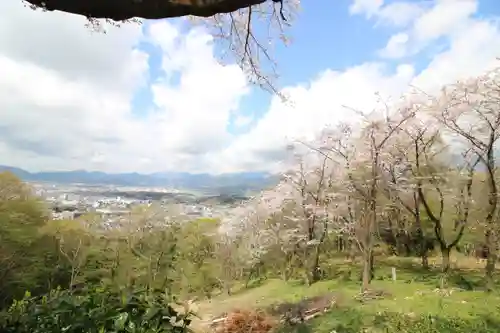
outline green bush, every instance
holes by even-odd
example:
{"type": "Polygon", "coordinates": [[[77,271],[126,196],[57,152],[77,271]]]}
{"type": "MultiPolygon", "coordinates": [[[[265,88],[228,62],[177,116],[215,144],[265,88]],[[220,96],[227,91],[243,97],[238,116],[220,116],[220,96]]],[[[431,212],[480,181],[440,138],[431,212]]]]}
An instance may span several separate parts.
{"type": "Polygon", "coordinates": [[[65,290],[55,290],[43,297],[32,297],[28,292],[22,300],[14,302],[8,311],[4,313],[0,319],[0,333],[54,333],[58,332],[75,333],[183,333],[188,331],[188,327],[192,313],[180,314],[170,305],[169,300],[164,293],[145,289],[139,290],[113,290],[104,287],[81,290],[75,293],[65,290]]]}

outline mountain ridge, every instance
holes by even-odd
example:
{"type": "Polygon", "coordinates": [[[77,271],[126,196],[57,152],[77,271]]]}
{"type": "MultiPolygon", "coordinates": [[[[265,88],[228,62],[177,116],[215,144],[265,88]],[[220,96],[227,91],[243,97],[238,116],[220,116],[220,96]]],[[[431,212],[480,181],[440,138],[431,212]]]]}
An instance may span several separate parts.
{"type": "Polygon", "coordinates": [[[8,171],[14,174],[24,181],[30,181],[51,182],[64,184],[77,183],[93,185],[143,186],[160,186],[191,189],[209,189],[229,188],[250,190],[255,189],[261,189],[277,182],[277,176],[266,172],[250,172],[228,173],[217,175],[213,175],[205,173],[167,172],[160,172],[149,174],[142,174],[134,172],[130,173],[109,173],[97,171],[76,170],[68,171],[53,171],[31,172],[25,170],[21,168],[3,165],[0,165],[0,172],[8,171]]]}

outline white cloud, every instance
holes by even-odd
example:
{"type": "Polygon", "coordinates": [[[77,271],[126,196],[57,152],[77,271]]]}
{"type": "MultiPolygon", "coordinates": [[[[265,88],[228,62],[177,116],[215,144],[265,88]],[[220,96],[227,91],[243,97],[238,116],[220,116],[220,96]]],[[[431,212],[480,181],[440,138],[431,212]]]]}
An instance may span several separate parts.
{"type": "Polygon", "coordinates": [[[107,35],[91,33],[85,26],[85,20],[75,16],[54,12],[35,12],[23,7],[20,1],[8,0],[0,4],[0,138],[1,163],[13,164],[30,169],[77,169],[84,168],[114,171],[185,169],[192,170],[203,166],[202,161],[205,154],[227,143],[230,137],[225,130],[232,111],[237,109],[240,98],[248,91],[244,76],[237,66],[221,66],[212,56],[211,37],[196,28],[181,38],[177,28],[168,22],[159,22],[143,29],[139,26],[130,25],[120,28],[109,28],[107,35]],[[179,75],[179,85],[172,85],[165,79],[154,83],[151,87],[156,109],[145,118],[132,115],[131,102],[134,92],[144,84],[148,74],[148,55],[137,48],[138,43],[144,39],[161,48],[163,61],[162,69],[170,75],[179,75]]]}
{"type": "Polygon", "coordinates": [[[463,29],[468,23],[468,18],[475,13],[478,7],[478,4],[476,0],[439,0],[431,9],[423,13],[414,23],[413,32],[417,41],[425,42],[430,41],[449,34],[455,31],[463,29]]]}
{"type": "Polygon", "coordinates": [[[377,20],[377,24],[381,24],[393,26],[405,26],[413,22],[416,18],[422,14],[425,4],[421,2],[417,1],[406,2],[406,1],[393,2],[385,5],[383,0],[354,0],[349,9],[350,14],[363,14],[368,19],[374,18],[377,20]]]}
{"type": "Polygon", "coordinates": [[[246,115],[237,115],[234,121],[234,125],[239,128],[241,127],[245,127],[251,124],[254,119],[254,117],[246,115]]]}
{"type": "Polygon", "coordinates": [[[424,10],[424,5],[417,2],[396,2],[389,4],[382,7],[375,13],[379,21],[379,23],[398,27],[403,27],[413,22],[416,18],[420,16],[424,10]]]}
{"type": "Polygon", "coordinates": [[[382,5],[383,5],[384,0],[354,0],[350,7],[349,8],[350,13],[353,14],[359,14],[363,13],[369,18],[377,13],[382,5]]]}
{"type": "Polygon", "coordinates": [[[239,100],[247,91],[245,78],[237,65],[222,66],[213,58],[211,42],[212,38],[201,30],[191,30],[185,37],[174,36],[173,40],[165,39],[161,31],[171,29],[170,23],[162,22],[153,24],[150,30],[151,40],[164,50],[164,55],[162,67],[165,72],[170,73],[177,72],[180,76],[180,83],[176,88],[162,82],[154,84],[152,88],[155,104],[162,110],[154,116],[156,128],[163,133],[158,133],[158,138],[170,152],[185,152],[199,154],[224,145],[229,139],[226,129],[232,111],[237,109],[239,100]]]}
{"type": "Polygon", "coordinates": [[[500,63],[497,59],[500,54],[500,27],[492,22],[482,21],[470,21],[467,27],[462,30],[460,34],[453,34],[450,40],[450,48],[441,53],[436,55],[429,64],[414,80],[414,85],[430,91],[437,89],[444,83],[451,83],[457,80],[462,79],[479,74],[500,65],[500,63]]]}
{"type": "Polygon", "coordinates": [[[143,74],[144,63],[135,59],[136,54],[130,52],[142,32],[138,25],[127,25],[119,29],[110,29],[106,35],[102,34],[91,33],[84,26],[86,22],[83,18],[58,12],[50,12],[44,13],[24,7],[22,1],[8,0],[0,2],[0,54],[18,62],[26,62],[35,64],[39,67],[55,71],[62,78],[73,81],[83,81],[109,89],[113,84],[113,88],[119,89],[128,94],[133,90],[143,74]]]}
{"type": "Polygon", "coordinates": [[[391,58],[400,58],[404,56],[407,52],[409,37],[407,33],[401,32],[391,36],[385,48],[379,52],[380,56],[391,58]]]}
{"type": "Polygon", "coordinates": [[[367,63],[341,72],[327,71],[307,85],[291,88],[286,92],[293,98],[293,105],[289,106],[281,103],[278,98],[274,99],[269,110],[253,129],[247,134],[236,139],[232,145],[222,152],[222,160],[230,162],[226,165],[231,168],[239,164],[244,167],[248,164],[255,168],[266,166],[274,169],[280,166],[275,164],[269,165],[269,160],[273,160],[277,157],[284,158],[286,145],[290,140],[301,139],[306,140],[314,138],[326,125],[353,120],[354,113],[345,106],[359,110],[371,110],[380,98],[374,93],[378,92],[383,96],[400,95],[413,77],[413,68],[408,65],[399,66],[395,74],[387,74],[386,69],[382,64],[374,63],[367,63]]]}
{"type": "MultiPolygon", "coordinates": [[[[424,4],[414,4],[415,7],[420,9],[411,11],[413,15],[411,20],[412,24],[405,32],[399,32],[393,35],[389,40],[385,48],[380,51],[380,55],[390,58],[400,58],[417,54],[433,43],[441,38],[446,38],[454,34],[461,34],[471,24],[473,20],[471,16],[476,13],[478,6],[477,0],[435,0],[431,5],[424,9],[424,4]]],[[[392,12],[392,17],[408,17],[408,9],[397,8],[397,3],[392,5],[394,9],[392,12]]],[[[378,12],[382,15],[384,8],[378,12]]]]}
{"type": "Polygon", "coordinates": [[[437,38],[444,38],[450,46],[438,54],[433,54],[429,65],[420,73],[416,73],[412,63],[387,64],[382,61],[365,63],[340,71],[326,70],[308,82],[284,88],[294,103],[284,104],[274,97],[266,113],[258,120],[238,114],[241,98],[250,92],[241,69],[234,65],[221,66],[213,57],[212,38],[198,28],[183,34],[174,24],[162,21],[143,27],[131,25],[109,30],[107,35],[89,33],[82,18],[55,12],[35,12],[23,7],[19,0],[0,1],[0,124],[0,164],[9,164],[32,169],[97,169],[116,172],[173,170],[222,172],[240,170],[277,169],[280,160],[286,157],[285,146],[291,139],[312,137],[327,124],[354,119],[344,105],[368,111],[377,103],[376,91],[387,97],[397,97],[410,83],[429,91],[460,78],[478,73],[493,66],[495,57],[500,55],[500,32],[496,22],[473,19],[478,4],[473,1],[436,1],[432,7],[410,2],[356,1],[350,9],[352,13],[364,14],[399,29],[388,42],[387,54],[396,59],[423,49],[437,38]],[[134,93],[148,81],[148,55],[136,47],[142,40],[151,43],[161,52],[161,68],[166,75],[150,86],[155,106],[146,116],[133,115],[131,103],[134,93]],[[235,126],[251,127],[247,132],[236,137],[226,130],[231,118],[235,126]]]}
{"type": "Polygon", "coordinates": [[[439,38],[463,31],[470,24],[471,16],[476,13],[478,6],[478,0],[440,0],[426,1],[422,0],[409,2],[405,1],[400,1],[384,4],[383,0],[354,0],[350,8],[351,14],[364,14],[368,19],[373,17],[377,19],[377,24],[383,24],[398,28],[405,28],[406,30],[395,33],[388,41],[385,48],[378,53],[386,58],[400,58],[417,54],[439,38]]]}

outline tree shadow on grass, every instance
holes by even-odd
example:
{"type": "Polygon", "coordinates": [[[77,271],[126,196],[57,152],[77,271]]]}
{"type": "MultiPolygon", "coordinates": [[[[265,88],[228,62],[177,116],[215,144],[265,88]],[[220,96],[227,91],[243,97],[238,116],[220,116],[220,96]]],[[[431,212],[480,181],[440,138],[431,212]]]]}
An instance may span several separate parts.
{"type": "MultiPolygon", "coordinates": [[[[389,263],[385,262],[382,265],[394,267],[398,270],[398,275],[403,277],[402,279],[408,283],[415,282],[423,283],[433,287],[437,287],[440,286],[440,281],[442,274],[439,268],[433,268],[425,269],[420,266],[410,262],[400,261],[402,262],[393,262],[389,263]]],[[[482,290],[484,287],[483,276],[483,272],[479,270],[467,270],[453,269],[448,273],[447,284],[450,287],[457,287],[466,290],[482,290]]],[[[500,286],[500,280],[498,278],[495,282],[496,286],[500,286]]]]}
{"type": "Polygon", "coordinates": [[[268,280],[264,278],[259,278],[261,279],[253,279],[251,280],[247,283],[238,287],[233,289],[231,292],[231,296],[235,296],[246,293],[254,289],[256,289],[264,285],[268,282],[268,280]]]}
{"type": "Polygon", "coordinates": [[[287,332],[296,333],[304,332],[325,333],[336,332],[341,333],[358,333],[374,328],[381,332],[388,333],[410,332],[419,333],[463,333],[468,332],[483,333],[500,332],[500,319],[486,315],[473,318],[456,318],[426,315],[416,316],[411,316],[400,313],[389,312],[385,312],[374,315],[365,313],[349,308],[345,309],[333,309],[328,313],[320,317],[316,318],[299,328],[285,329],[279,332],[283,333],[287,332]]]}
{"type": "Polygon", "coordinates": [[[470,290],[468,291],[484,289],[483,277],[473,274],[465,275],[461,272],[453,272],[448,278],[448,284],[455,286],[464,290],[470,290]]]}
{"type": "Polygon", "coordinates": [[[248,282],[242,289],[243,290],[249,290],[260,287],[267,283],[268,281],[268,280],[264,278],[260,278],[258,279],[253,279],[248,282]]]}
{"type": "Polygon", "coordinates": [[[376,316],[372,326],[386,333],[406,332],[425,333],[437,332],[444,333],[462,333],[469,332],[483,333],[500,332],[500,321],[492,316],[487,315],[479,316],[472,318],[447,317],[424,315],[417,317],[413,317],[398,313],[384,313],[376,316]]]}
{"type": "MultiPolygon", "coordinates": [[[[440,288],[442,275],[439,267],[425,269],[417,264],[403,261],[399,262],[382,262],[375,269],[374,276],[374,280],[392,280],[391,267],[395,267],[397,272],[397,279],[399,282],[424,284],[432,288],[440,288]]],[[[472,291],[485,290],[484,285],[484,275],[482,271],[478,270],[468,270],[452,269],[448,274],[446,282],[447,287],[454,288],[459,288],[463,290],[472,291]]],[[[347,282],[354,282],[358,283],[361,279],[361,269],[356,266],[349,267],[341,266],[337,268],[333,266],[328,268],[327,274],[323,275],[323,280],[335,280],[347,282]]],[[[496,278],[495,285],[500,289],[500,279],[496,278]]]]}
{"type": "Polygon", "coordinates": [[[312,333],[314,332],[312,328],[313,327],[311,327],[305,323],[298,323],[300,324],[292,325],[284,325],[280,327],[276,330],[276,333],[312,333]]]}

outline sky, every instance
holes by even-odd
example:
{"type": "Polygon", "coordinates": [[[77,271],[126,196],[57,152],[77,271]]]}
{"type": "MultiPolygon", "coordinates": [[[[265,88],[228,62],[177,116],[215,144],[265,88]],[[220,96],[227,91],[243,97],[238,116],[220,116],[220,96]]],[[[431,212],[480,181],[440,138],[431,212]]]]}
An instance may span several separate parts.
{"type": "Polygon", "coordinates": [[[148,173],[170,171],[219,173],[249,171],[276,171],[286,156],[286,144],[294,140],[313,137],[325,127],[353,117],[344,106],[370,111],[377,106],[377,93],[386,99],[397,98],[412,86],[432,93],[445,84],[476,75],[500,65],[500,5],[497,0],[436,0],[432,1],[336,0],[304,1],[287,34],[291,41],[286,47],[276,42],[272,52],[280,75],[275,84],[290,98],[288,103],[249,83],[243,71],[232,60],[218,61],[224,47],[203,28],[187,24],[183,19],[150,21],[107,28],[106,34],[89,30],[84,18],[66,13],[33,11],[18,0],[1,0],[0,5],[0,164],[21,167],[30,171],[87,169],[114,173],[125,172],[148,173]]]}

